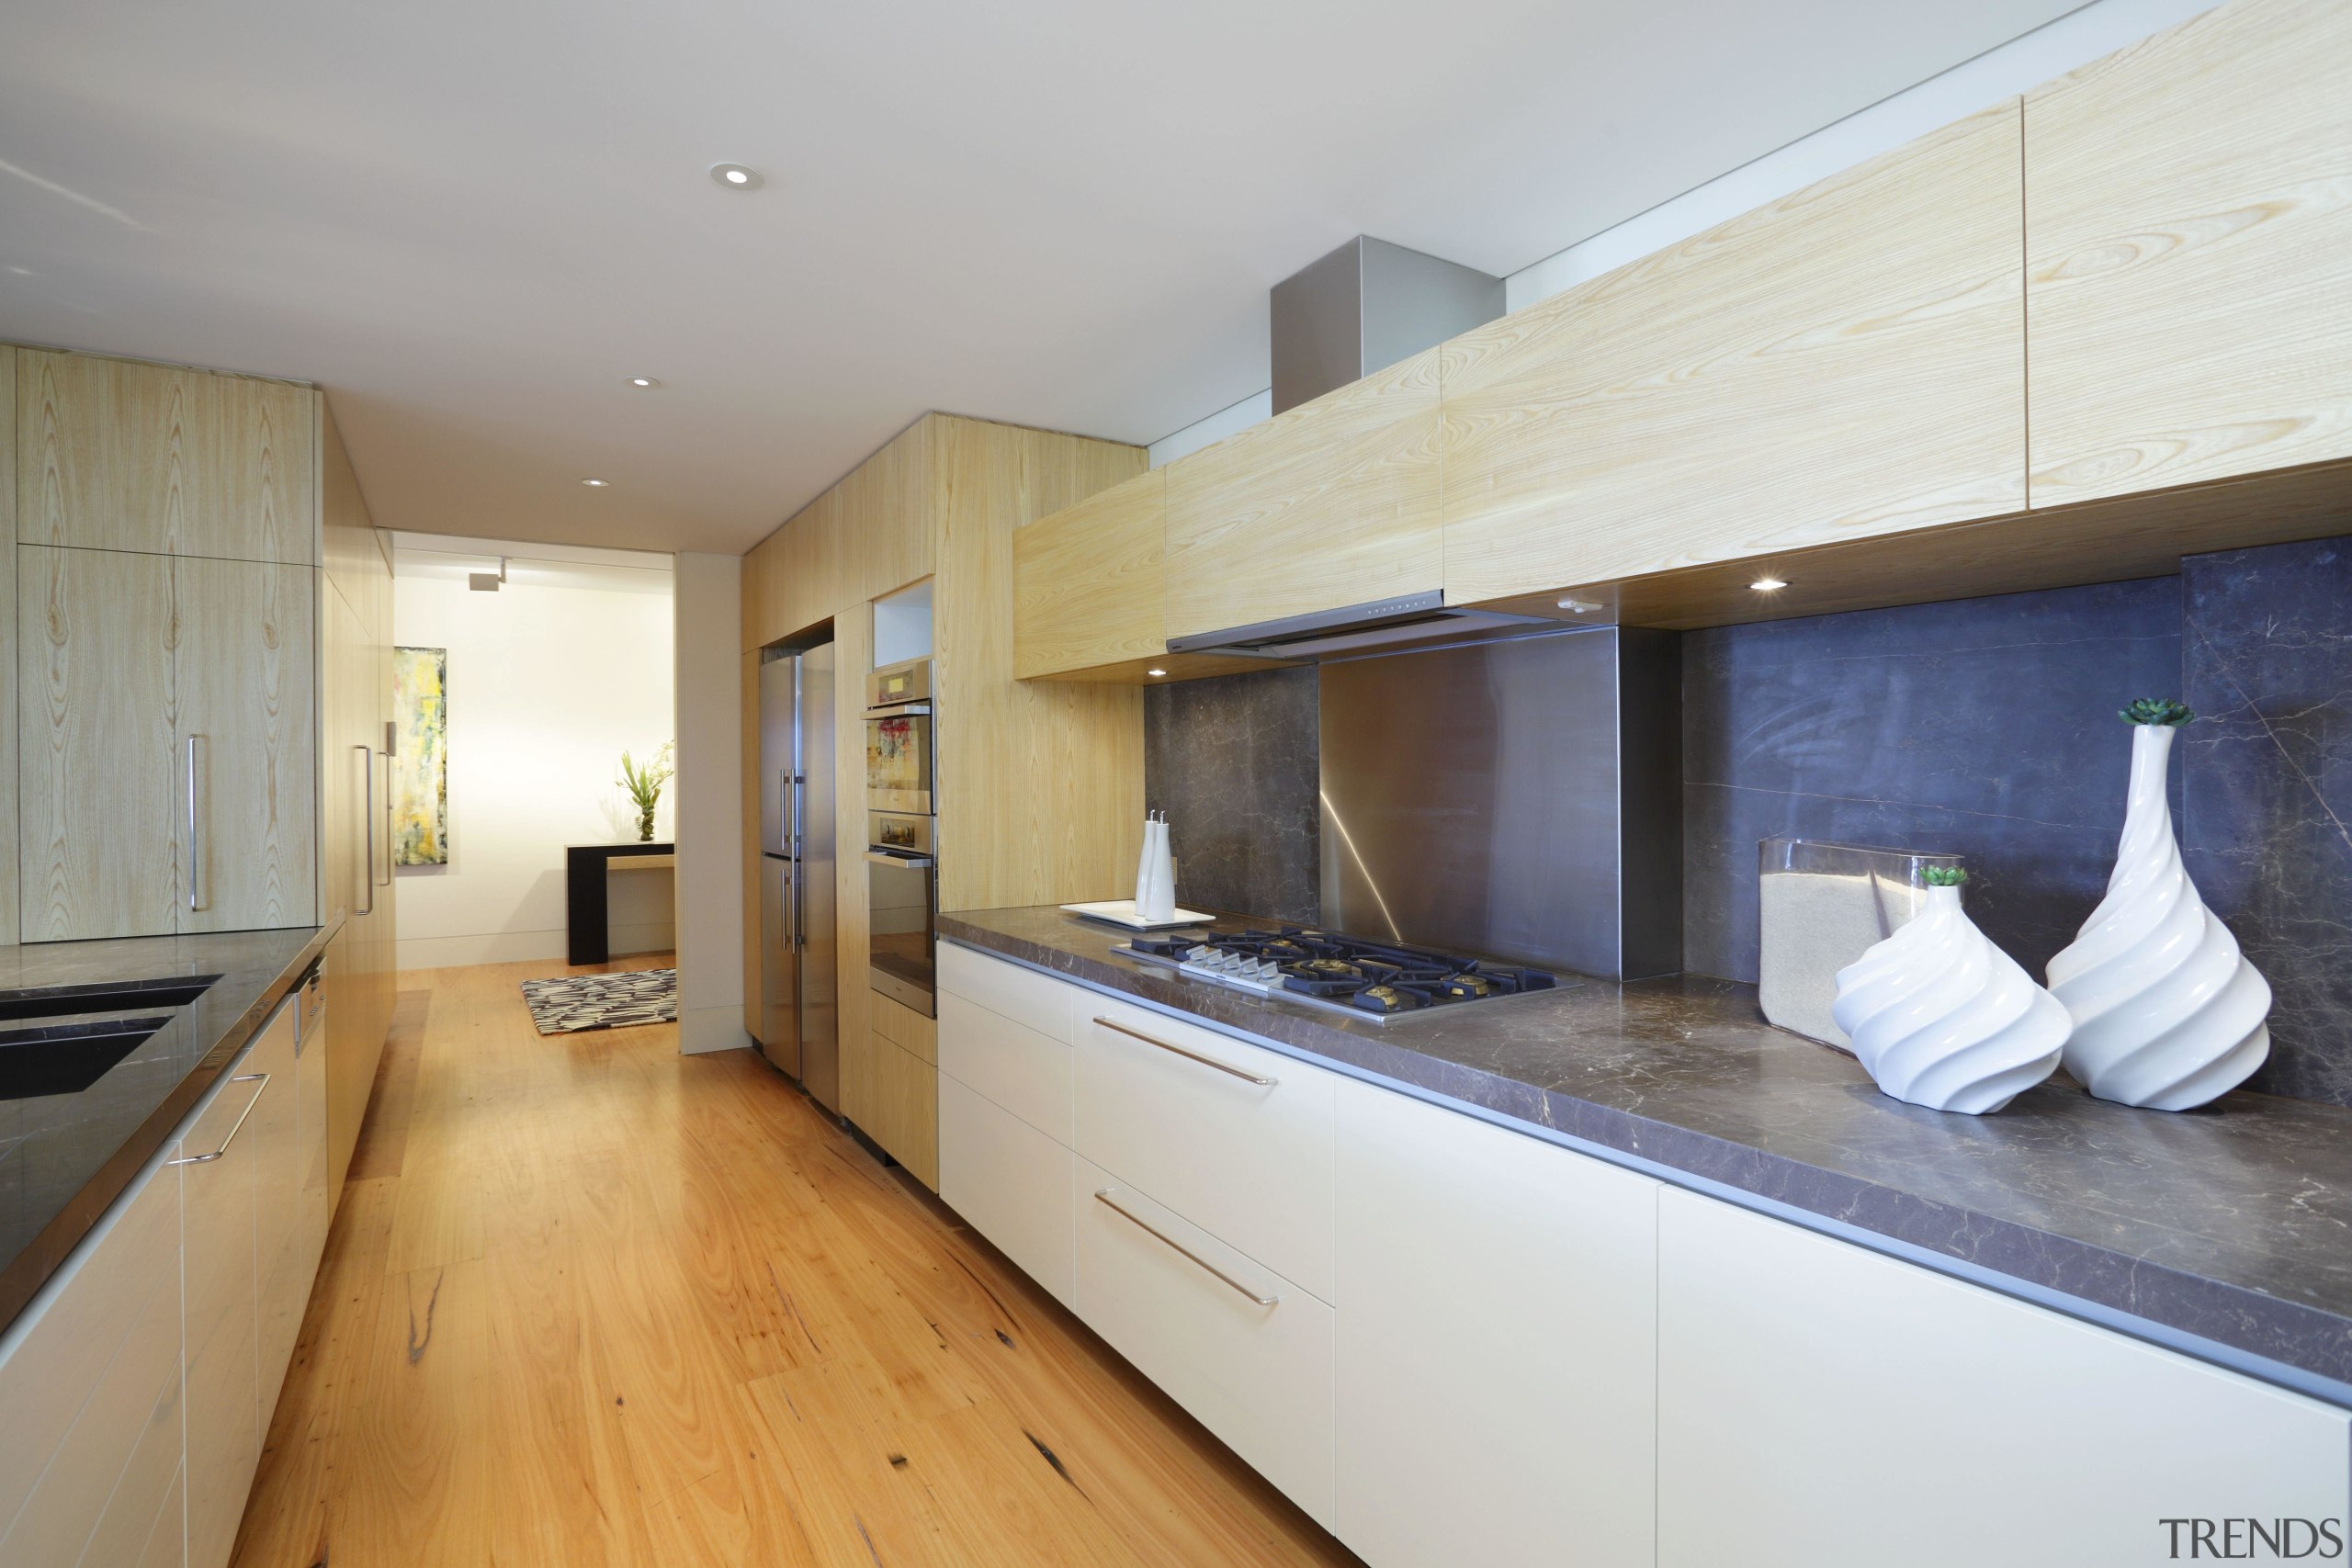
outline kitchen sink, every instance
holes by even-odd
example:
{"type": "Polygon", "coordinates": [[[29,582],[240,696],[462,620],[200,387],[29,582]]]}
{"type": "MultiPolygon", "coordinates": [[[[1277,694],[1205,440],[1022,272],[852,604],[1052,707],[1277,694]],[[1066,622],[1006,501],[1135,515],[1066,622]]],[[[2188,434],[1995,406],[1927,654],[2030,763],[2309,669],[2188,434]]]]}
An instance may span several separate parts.
{"type": "Polygon", "coordinates": [[[88,982],[40,987],[0,990],[0,1020],[52,1017],[73,1014],[183,1007],[195,1001],[223,976],[218,974],[112,982],[88,982]]]}
{"type": "Polygon", "coordinates": [[[163,1016],[111,1019],[0,1031],[0,1100],[78,1093],[87,1089],[170,1021],[163,1016]]]}

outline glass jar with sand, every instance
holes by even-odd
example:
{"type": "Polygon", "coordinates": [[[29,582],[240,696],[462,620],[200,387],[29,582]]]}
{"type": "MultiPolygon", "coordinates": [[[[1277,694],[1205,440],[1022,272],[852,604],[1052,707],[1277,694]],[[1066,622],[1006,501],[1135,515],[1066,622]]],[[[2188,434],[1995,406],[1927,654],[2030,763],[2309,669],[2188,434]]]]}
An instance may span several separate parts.
{"type": "Polygon", "coordinates": [[[1794,838],[1772,838],[1760,841],[1759,1000],[1768,1022],[1845,1049],[1850,1043],[1831,1017],[1838,972],[1914,918],[1925,907],[1928,867],[1960,865],[1959,855],[1849,845],[1794,838]]]}

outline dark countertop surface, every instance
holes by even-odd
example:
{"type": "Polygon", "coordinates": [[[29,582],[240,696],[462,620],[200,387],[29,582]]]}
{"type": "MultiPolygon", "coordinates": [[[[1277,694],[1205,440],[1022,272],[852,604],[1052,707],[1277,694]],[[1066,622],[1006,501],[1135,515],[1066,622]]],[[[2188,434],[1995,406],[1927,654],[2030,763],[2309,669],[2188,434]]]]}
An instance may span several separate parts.
{"type": "Polygon", "coordinates": [[[2001,1113],[1982,1117],[1930,1111],[1883,1097],[1851,1056],[1764,1023],[1751,987],[1692,976],[1624,984],[1588,979],[1566,989],[1438,1010],[1390,1022],[1362,1021],[1187,979],[1111,953],[1125,936],[1048,907],[941,915],[940,936],[1091,983],[1695,1179],[1957,1265],[1958,1271],[2091,1308],[2091,1315],[2136,1326],[2343,1402],[2352,1402],[2352,1110],[2240,1091],[2199,1112],[2143,1111],[2095,1100],[2062,1077],[2020,1096],[2001,1113]]]}
{"type": "MultiPolygon", "coordinates": [[[[106,1016],[166,1017],[166,1023],[84,1091],[0,1101],[0,1331],[6,1328],[197,1103],[327,944],[342,920],[326,926],[209,934],[0,946],[0,991],[216,974],[222,977],[195,1001],[178,1009],[107,1004],[106,1016]]],[[[0,1029],[14,1030],[98,1015],[8,1020],[0,1029]]]]}

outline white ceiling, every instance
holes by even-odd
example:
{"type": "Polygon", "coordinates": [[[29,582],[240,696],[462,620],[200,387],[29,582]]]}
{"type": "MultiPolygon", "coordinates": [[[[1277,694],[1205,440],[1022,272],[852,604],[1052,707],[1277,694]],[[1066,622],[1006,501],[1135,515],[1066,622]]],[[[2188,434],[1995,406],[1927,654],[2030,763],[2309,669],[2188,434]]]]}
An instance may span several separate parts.
{"type": "Polygon", "coordinates": [[[639,548],[741,551],[929,407],[1147,443],[1266,385],[1265,289],[1359,231],[1504,274],[2070,10],[2076,0],[1200,0],[1182,6],[1082,0],[752,6],[734,0],[425,0],[367,6],[307,0],[29,0],[9,8],[0,56],[0,336],[312,379],[328,388],[376,519],[384,527],[639,548]],[[725,194],[704,173],[723,159],[763,169],[764,190],[725,194]]]}

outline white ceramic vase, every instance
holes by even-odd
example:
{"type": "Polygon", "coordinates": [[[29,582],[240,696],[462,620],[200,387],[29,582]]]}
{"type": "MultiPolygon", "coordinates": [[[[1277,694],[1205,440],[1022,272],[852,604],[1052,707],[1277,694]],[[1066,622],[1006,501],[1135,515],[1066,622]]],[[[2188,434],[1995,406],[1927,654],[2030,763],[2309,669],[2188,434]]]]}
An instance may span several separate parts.
{"type": "Polygon", "coordinates": [[[1898,1100],[1940,1111],[1982,1114],[1999,1111],[2019,1092],[2047,1078],[2058,1065],[2069,1028],[2065,1009],[1976,928],[1962,908],[1959,886],[1930,886],[1922,913],[1838,974],[1833,1018],[1849,1037],[1855,1054],[1883,1092],[1898,1100]]]}
{"type": "Polygon", "coordinates": [[[2204,905],[2182,863],[2168,809],[2166,777],[2174,730],[2167,725],[2135,725],[2125,827],[2106,896],[2081,928],[2075,942],[2049,962],[2049,984],[2074,1021],[2064,1056],[2066,1069],[2098,1097],[2134,1106],[2177,1111],[2206,1103],[2245,1080],[2267,1057],[2270,987],[2243,955],[2233,934],[2204,905]]]}

